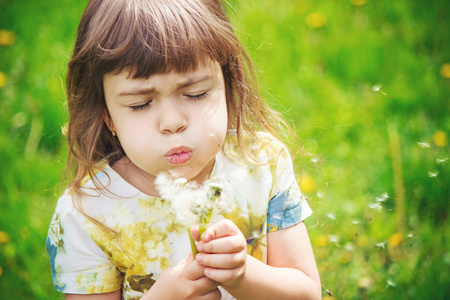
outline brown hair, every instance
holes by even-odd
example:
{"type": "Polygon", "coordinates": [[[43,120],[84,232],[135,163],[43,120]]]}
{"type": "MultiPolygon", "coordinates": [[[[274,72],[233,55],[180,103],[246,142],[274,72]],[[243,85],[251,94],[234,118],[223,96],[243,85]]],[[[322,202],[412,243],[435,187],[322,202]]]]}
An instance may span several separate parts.
{"type": "Polygon", "coordinates": [[[251,152],[242,138],[243,133],[253,135],[259,130],[264,130],[276,136],[281,124],[285,124],[275,111],[269,108],[259,96],[257,78],[251,61],[238,40],[219,0],[91,0],[88,4],[79,24],[76,41],[72,57],[68,65],[67,86],[67,93],[70,116],[68,131],[69,152],[68,169],[72,188],[76,191],[80,190],[83,178],[88,175],[95,180],[95,166],[101,161],[106,159],[111,165],[125,155],[117,138],[112,136],[104,121],[104,115],[107,111],[103,90],[103,75],[111,72],[118,73],[125,69],[130,70],[132,78],[147,78],[152,75],[173,71],[183,72],[195,69],[198,64],[210,59],[218,62],[221,66],[225,82],[227,103],[229,128],[236,128],[239,145],[246,157],[253,162],[251,152]]]}

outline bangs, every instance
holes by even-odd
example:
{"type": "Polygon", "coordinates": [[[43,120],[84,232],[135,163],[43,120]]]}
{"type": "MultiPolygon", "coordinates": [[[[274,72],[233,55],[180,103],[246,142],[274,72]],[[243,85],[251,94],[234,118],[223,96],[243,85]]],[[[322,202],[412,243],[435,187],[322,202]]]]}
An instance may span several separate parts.
{"type": "Polygon", "coordinates": [[[159,74],[173,71],[184,72],[196,69],[198,65],[211,60],[219,62],[222,66],[238,52],[239,44],[220,5],[209,1],[152,0],[142,1],[110,0],[112,1],[102,1],[96,9],[98,13],[92,16],[87,29],[88,34],[84,45],[90,48],[90,58],[95,57],[94,69],[97,74],[102,75],[112,72],[119,73],[125,69],[130,71],[133,78],[146,78],[154,74],[159,74]]]}

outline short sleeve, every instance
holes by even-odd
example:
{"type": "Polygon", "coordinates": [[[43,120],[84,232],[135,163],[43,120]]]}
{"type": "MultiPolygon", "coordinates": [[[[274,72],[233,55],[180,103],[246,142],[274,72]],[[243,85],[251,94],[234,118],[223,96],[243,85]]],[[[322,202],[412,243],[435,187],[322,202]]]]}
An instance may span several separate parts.
{"type": "Polygon", "coordinates": [[[311,215],[312,211],[308,204],[297,183],[294,172],[291,158],[288,151],[284,145],[281,146],[268,148],[271,149],[276,149],[275,156],[273,159],[274,164],[272,168],[273,172],[272,176],[273,180],[272,196],[268,204],[267,219],[267,232],[274,231],[292,226],[299,223],[311,215]]]}
{"type": "Polygon", "coordinates": [[[59,199],[49,230],[46,242],[46,246],[50,261],[55,289],[63,293],[84,294],[105,293],[114,291],[120,289],[122,284],[122,276],[120,272],[112,263],[107,255],[94,242],[84,228],[87,218],[75,209],[72,202],[72,196],[67,193],[59,199]]]}

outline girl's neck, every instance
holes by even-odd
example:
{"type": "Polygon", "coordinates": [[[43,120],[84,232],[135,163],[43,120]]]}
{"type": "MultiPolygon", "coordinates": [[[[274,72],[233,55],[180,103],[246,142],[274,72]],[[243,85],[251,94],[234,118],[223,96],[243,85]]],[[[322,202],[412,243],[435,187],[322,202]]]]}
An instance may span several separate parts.
{"type": "MultiPolygon", "coordinates": [[[[149,196],[156,197],[160,197],[158,190],[156,188],[155,181],[156,177],[144,171],[135,165],[129,158],[125,156],[111,166],[113,170],[121,176],[124,180],[137,189],[141,192],[149,196]]],[[[205,181],[209,179],[215,164],[215,159],[211,160],[195,178],[191,179],[201,184],[205,181]]]]}

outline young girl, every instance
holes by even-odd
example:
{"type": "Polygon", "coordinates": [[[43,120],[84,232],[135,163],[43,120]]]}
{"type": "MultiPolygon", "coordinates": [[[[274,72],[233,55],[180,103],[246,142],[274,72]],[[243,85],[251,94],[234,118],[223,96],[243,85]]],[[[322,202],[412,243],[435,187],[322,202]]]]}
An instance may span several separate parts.
{"type": "Polygon", "coordinates": [[[283,121],[259,99],[251,63],[236,37],[219,0],[90,0],[79,25],[73,56],[68,67],[67,88],[70,117],[68,133],[71,185],[59,200],[50,226],[47,242],[55,288],[71,299],[232,299],[321,299],[320,279],[303,219],[312,214],[296,183],[291,160],[285,146],[275,137],[283,121]],[[197,226],[190,229],[200,254],[192,256],[187,230],[175,216],[171,203],[162,198],[154,179],[161,173],[201,184],[212,181],[226,183],[231,189],[233,209],[223,212],[223,217],[200,234],[197,226]]]}

